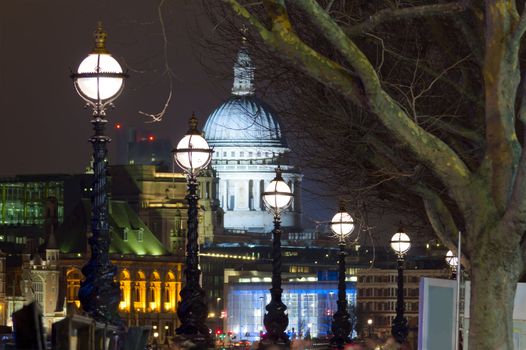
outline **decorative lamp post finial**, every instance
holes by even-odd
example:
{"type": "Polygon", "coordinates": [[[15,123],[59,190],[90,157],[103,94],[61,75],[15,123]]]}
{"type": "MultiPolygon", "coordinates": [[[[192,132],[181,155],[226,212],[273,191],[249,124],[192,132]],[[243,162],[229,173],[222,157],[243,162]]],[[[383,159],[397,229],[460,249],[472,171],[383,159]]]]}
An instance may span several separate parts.
{"type": "Polygon", "coordinates": [[[198,121],[196,117],[195,112],[192,112],[192,114],[189,120],[189,129],[187,133],[187,134],[198,135],[196,134],[201,134],[198,129],[197,127],[198,125],[198,121]]]}
{"type": "Polygon", "coordinates": [[[104,29],[100,20],[97,24],[97,27],[93,34],[95,45],[95,46],[92,53],[101,54],[105,54],[109,53],[106,47],[107,32],[104,29]]]}

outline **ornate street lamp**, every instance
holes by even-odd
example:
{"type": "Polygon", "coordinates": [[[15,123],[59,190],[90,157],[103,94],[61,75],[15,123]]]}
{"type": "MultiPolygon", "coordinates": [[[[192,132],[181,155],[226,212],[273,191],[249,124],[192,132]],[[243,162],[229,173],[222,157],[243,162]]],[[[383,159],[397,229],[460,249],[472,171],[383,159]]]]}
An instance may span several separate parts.
{"type": "Polygon", "coordinates": [[[372,332],[371,331],[373,323],[373,319],[369,319],[367,320],[368,328],[368,337],[371,338],[372,334],[371,334],[372,332]]]}
{"type": "Polygon", "coordinates": [[[281,280],[281,221],[280,216],[282,211],[290,205],[292,198],[291,190],[282,178],[281,169],[278,165],[276,169],[276,175],[266,188],[262,195],[263,200],[269,212],[273,214],[274,220],[272,255],[272,276],[271,301],[266,307],[267,312],[264,316],[264,324],[267,332],[262,338],[260,342],[259,349],[281,348],[290,348],[290,342],[288,336],[285,331],[288,325],[288,315],[285,313],[287,308],[281,299],[282,295],[281,280]]]}
{"type": "Polygon", "coordinates": [[[181,139],[173,153],[176,163],[187,173],[187,185],[188,191],[186,197],[188,204],[187,239],[185,268],[184,272],[185,278],[185,285],[180,292],[181,302],[177,309],[177,314],[182,324],[176,330],[176,334],[185,340],[189,340],[201,347],[212,347],[212,340],[210,330],[205,323],[208,313],[205,293],[200,284],[200,279],[198,235],[198,198],[197,189],[198,185],[197,176],[201,171],[207,167],[211,160],[212,150],[197,128],[197,120],[194,113],[189,122],[190,127],[185,136],[181,139]]]}
{"type": "Polygon", "coordinates": [[[76,73],[71,74],[77,92],[92,110],[94,135],[89,139],[93,147],[93,182],[91,196],[91,229],[92,235],[89,239],[91,250],[91,256],[88,262],[82,269],[85,279],[81,284],[79,291],[79,299],[84,310],[97,321],[112,324],[121,325],[122,321],[118,314],[118,307],[120,300],[120,289],[114,281],[116,268],[109,259],[110,240],[108,218],[108,205],[106,191],[106,144],[110,142],[110,138],[104,135],[104,127],[107,122],[106,118],[106,109],[122,92],[124,85],[124,80],[127,76],[119,64],[109,53],[105,46],[107,34],[99,22],[94,34],[95,48],[80,64],[76,73]]]}
{"type": "Polygon", "coordinates": [[[452,274],[451,279],[456,279],[458,262],[458,259],[450,249],[446,254],[445,259],[448,265],[450,266],[452,274]]]}
{"type": "Polygon", "coordinates": [[[338,237],[340,250],[338,262],[339,266],[338,297],[337,306],[337,310],[333,316],[333,322],[331,328],[334,336],[331,340],[331,345],[339,349],[343,349],[345,344],[350,342],[349,334],[352,332],[352,324],[350,320],[350,315],[347,309],[345,259],[346,254],[345,249],[346,247],[345,238],[353,232],[355,227],[353,219],[350,214],[346,212],[345,207],[341,205],[340,210],[332,219],[330,225],[332,232],[338,237]]]}
{"type": "Polygon", "coordinates": [[[405,310],[404,301],[403,276],[403,271],[404,257],[406,253],[410,248],[411,245],[409,236],[405,233],[403,229],[399,228],[398,232],[393,235],[390,243],[391,247],[397,255],[398,284],[397,293],[396,315],[392,325],[391,333],[397,342],[401,344],[405,342],[409,331],[408,330],[407,320],[404,316],[404,308],[405,310]]]}

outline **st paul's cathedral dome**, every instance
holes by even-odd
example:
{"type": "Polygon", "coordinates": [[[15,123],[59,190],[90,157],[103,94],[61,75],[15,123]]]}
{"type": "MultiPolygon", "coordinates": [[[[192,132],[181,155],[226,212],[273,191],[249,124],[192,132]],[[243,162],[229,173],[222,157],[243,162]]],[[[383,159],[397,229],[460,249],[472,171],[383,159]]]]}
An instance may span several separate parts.
{"type": "Polygon", "coordinates": [[[212,165],[219,179],[218,198],[224,213],[224,226],[227,231],[270,232],[273,227],[272,216],[267,213],[261,197],[265,187],[275,177],[275,169],[279,163],[283,171],[283,177],[293,192],[293,202],[290,208],[282,214],[282,226],[295,230],[301,230],[301,184],[302,176],[296,168],[287,162],[290,151],[277,116],[267,104],[257,98],[254,86],[254,74],[255,70],[247,49],[244,44],[238,54],[234,69],[234,81],[232,89],[232,95],[209,116],[203,129],[204,136],[213,149],[212,165]]]}

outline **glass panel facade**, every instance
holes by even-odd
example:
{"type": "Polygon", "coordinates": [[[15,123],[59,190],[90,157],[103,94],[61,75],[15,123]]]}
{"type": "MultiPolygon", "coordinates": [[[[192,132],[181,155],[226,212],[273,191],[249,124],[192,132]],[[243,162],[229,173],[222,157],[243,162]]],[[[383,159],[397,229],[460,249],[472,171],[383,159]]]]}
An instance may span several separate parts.
{"type": "MultiPolygon", "coordinates": [[[[290,338],[321,337],[326,337],[330,331],[332,316],[336,310],[337,294],[337,281],[323,282],[291,282],[283,284],[283,295],[282,299],[286,306],[289,318],[289,325],[287,329],[290,338]]],[[[260,333],[265,331],[263,320],[266,305],[270,302],[269,283],[234,283],[227,286],[227,303],[225,331],[230,331],[240,339],[247,339],[252,341],[259,340],[260,333]]],[[[356,290],[354,282],[347,282],[347,299],[350,304],[356,304],[356,290]]]]}
{"type": "Polygon", "coordinates": [[[64,209],[64,203],[63,182],[59,181],[52,181],[48,182],[6,182],[0,183],[0,224],[11,225],[40,225],[44,223],[46,204],[46,200],[51,197],[57,199],[57,218],[59,223],[63,223],[64,209]]]}

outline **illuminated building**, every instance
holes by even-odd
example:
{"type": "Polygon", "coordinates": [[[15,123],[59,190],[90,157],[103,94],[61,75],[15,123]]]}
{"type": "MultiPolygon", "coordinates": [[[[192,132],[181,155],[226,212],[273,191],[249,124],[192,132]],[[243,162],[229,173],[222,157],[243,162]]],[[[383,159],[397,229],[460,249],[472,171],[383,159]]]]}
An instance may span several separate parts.
{"type": "Polygon", "coordinates": [[[283,177],[292,190],[294,195],[291,207],[281,217],[283,227],[301,230],[301,186],[302,176],[298,169],[291,165],[288,158],[290,151],[277,116],[269,107],[255,96],[254,80],[254,69],[246,47],[241,47],[234,68],[234,82],[232,90],[232,96],[221,105],[209,116],[203,129],[204,136],[214,151],[211,164],[219,180],[217,197],[224,212],[224,228],[233,232],[270,232],[273,226],[272,217],[267,212],[261,198],[261,194],[275,175],[275,168],[279,164],[283,170],[283,177]]]}
{"type": "MultiPolygon", "coordinates": [[[[0,188],[5,193],[2,206],[7,218],[0,228],[0,248],[7,253],[7,276],[0,275],[0,323],[11,324],[8,316],[29,301],[36,300],[41,304],[46,328],[69,312],[74,312],[79,305],[77,296],[83,276],[80,270],[89,256],[87,240],[90,233],[90,175],[41,175],[35,176],[22,176],[0,180],[0,188]]],[[[109,204],[109,219],[112,241],[110,249],[111,258],[118,268],[118,282],[123,293],[120,305],[121,314],[126,323],[132,325],[154,325],[162,328],[160,335],[162,340],[173,333],[177,320],[176,311],[181,285],[181,262],[170,251],[143,222],[134,209],[141,207],[148,213],[149,206],[137,199],[135,208],[123,201],[112,199],[109,204]]],[[[185,209],[182,198],[177,203],[164,200],[155,201],[159,196],[147,197],[161,188],[142,180],[139,184],[150,204],[167,203],[185,209]]],[[[171,174],[164,180],[171,191],[184,193],[184,185],[180,187],[176,184],[179,180],[171,174]]],[[[111,179],[116,183],[125,183],[134,179],[129,177],[119,178],[115,176],[111,179]]],[[[137,172],[145,180],[147,171],[137,172]]],[[[137,198],[144,198],[137,194],[137,198]]]]}
{"type": "MultiPolygon", "coordinates": [[[[109,208],[110,237],[111,235],[110,258],[118,268],[117,279],[121,292],[121,300],[119,307],[121,316],[127,325],[148,325],[162,327],[161,338],[172,335],[177,323],[176,308],[179,298],[179,292],[181,288],[181,279],[182,265],[156,237],[126,202],[111,200],[109,208]]],[[[71,308],[79,307],[78,294],[82,277],[81,269],[86,262],[90,221],[89,200],[83,198],[71,215],[67,218],[56,233],[60,254],[60,265],[64,280],[60,286],[62,294],[71,308]]]]}
{"type": "MultiPolygon", "coordinates": [[[[359,322],[361,323],[363,332],[368,332],[368,329],[364,326],[367,319],[372,319],[373,321],[371,330],[373,334],[383,337],[389,336],[391,331],[392,322],[396,315],[397,289],[397,269],[385,269],[373,268],[371,269],[358,269],[356,286],[357,292],[357,306],[361,316],[359,322]]],[[[418,328],[419,296],[419,288],[420,278],[424,277],[441,278],[449,278],[449,271],[446,269],[417,269],[413,263],[408,263],[409,268],[404,269],[404,297],[405,309],[404,314],[408,321],[409,328],[415,330],[418,328]]],[[[416,343],[417,331],[411,331],[409,337],[410,343],[416,343]]]]}
{"type": "MultiPolygon", "coordinates": [[[[289,323],[286,331],[291,339],[300,338],[325,338],[330,335],[330,328],[332,320],[332,316],[336,309],[337,295],[338,291],[336,277],[327,280],[322,278],[323,274],[316,275],[312,274],[305,274],[301,277],[285,274],[283,280],[283,301],[287,308],[289,323]]],[[[224,331],[233,333],[238,339],[259,340],[260,332],[264,332],[265,328],[263,324],[264,306],[270,302],[270,293],[268,289],[271,278],[269,273],[259,273],[255,271],[239,271],[225,270],[225,296],[224,331]]],[[[355,284],[350,277],[347,283],[347,300],[353,306],[356,301],[356,291],[355,284]]]]}
{"type": "MultiPolygon", "coordinates": [[[[145,224],[170,252],[183,255],[187,226],[186,180],[184,174],[180,173],[164,172],[159,171],[155,166],[147,165],[128,165],[126,166],[111,166],[110,171],[112,178],[111,187],[112,199],[127,202],[145,224]]],[[[222,211],[217,209],[217,203],[215,199],[216,184],[212,171],[203,173],[198,179],[199,187],[199,239],[201,244],[211,242],[215,234],[220,233],[222,225],[222,211]]]]}

